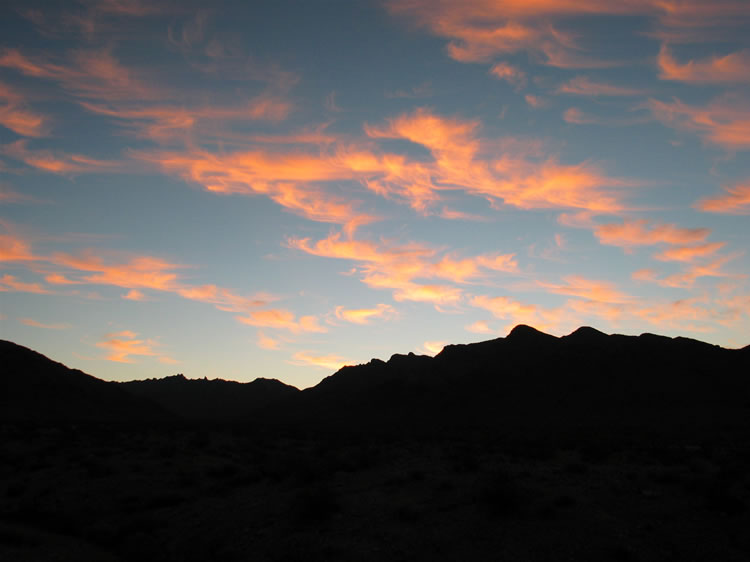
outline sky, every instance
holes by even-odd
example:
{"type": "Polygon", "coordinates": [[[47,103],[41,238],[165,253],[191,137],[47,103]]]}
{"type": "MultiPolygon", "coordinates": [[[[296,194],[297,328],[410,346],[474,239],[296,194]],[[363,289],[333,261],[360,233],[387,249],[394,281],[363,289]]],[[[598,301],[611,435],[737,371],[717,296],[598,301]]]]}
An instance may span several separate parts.
{"type": "Polygon", "coordinates": [[[0,12],[0,336],[106,380],[129,380],[173,375],[241,380],[270,377],[305,389],[343,366],[410,352],[434,355],[445,345],[500,338],[521,322],[559,336],[586,324],[608,333],[682,335],[735,349],[750,343],[750,3],[745,0],[464,0],[181,2],[82,0],[67,2],[4,2],[0,12]]]}

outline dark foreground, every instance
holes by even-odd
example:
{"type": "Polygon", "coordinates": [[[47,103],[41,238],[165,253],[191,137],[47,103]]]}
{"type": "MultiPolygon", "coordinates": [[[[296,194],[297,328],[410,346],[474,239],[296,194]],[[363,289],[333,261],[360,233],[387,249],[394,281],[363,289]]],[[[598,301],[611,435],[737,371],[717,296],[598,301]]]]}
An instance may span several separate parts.
{"type": "Polygon", "coordinates": [[[750,457],[747,436],[737,432],[718,435],[710,441],[650,441],[646,433],[636,438],[598,439],[580,443],[511,438],[494,431],[404,437],[397,432],[370,437],[332,432],[321,434],[244,426],[168,424],[146,426],[87,424],[31,425],[6,423],[0,431],[0,560],[251,560],[255,561],[378,560],[498,560],[745,561],[750,559],[750,457]]]}

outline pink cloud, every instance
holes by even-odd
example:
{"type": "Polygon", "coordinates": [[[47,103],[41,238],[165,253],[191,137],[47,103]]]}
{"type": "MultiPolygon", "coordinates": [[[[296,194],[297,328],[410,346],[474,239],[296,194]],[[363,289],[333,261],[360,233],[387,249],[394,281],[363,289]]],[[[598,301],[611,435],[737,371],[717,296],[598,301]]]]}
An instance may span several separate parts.
{"type": "Polygon", "coordinates": [[[750,182],[724,188],[724,193],[720,195],[699,200],[694,206],[703,211],[707,212],[744,215],[750,213],[750,182]]]}

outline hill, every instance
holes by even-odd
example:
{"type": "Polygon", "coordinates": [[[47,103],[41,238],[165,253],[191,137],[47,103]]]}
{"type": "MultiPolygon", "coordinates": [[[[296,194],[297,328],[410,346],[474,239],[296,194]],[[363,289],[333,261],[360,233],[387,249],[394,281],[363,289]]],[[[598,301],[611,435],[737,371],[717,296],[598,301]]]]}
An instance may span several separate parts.
{"type": "Polygon", "coordinates": [[[56,422],[61,421],[97,421],[116,422],[139,421],[164,421],[172,417],[154,403],[132,395],[113,382],[106,382],[76,369],[71,369],[32,350],[8,341],[0,340],[0,362],[2,369],[0,376],[0,421],[56,422]]]}

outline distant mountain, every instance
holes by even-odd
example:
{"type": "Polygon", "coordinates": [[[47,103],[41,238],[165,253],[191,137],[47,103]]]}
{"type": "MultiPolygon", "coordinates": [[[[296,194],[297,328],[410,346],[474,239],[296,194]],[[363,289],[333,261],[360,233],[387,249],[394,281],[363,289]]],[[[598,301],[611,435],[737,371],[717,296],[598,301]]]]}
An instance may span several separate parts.
{"type": "Polygon", "coordinates": [[[243,383],[218,379],[187,379],[182,374],[159,379],[151,379],[121,383],[122,388],[136,396],[146,398],[158,404],[168,411],[186,420],[236,420],[241,419],[262,408],[268,408],[300,392],[296,387],[290,386],[274,379],[259,378],[249,383],[243,383]]]}
{"type": "Polygon", "coordinates": [[[583,429],[592,432],[615,430],[626,434],[630,429],[690,435],[717,428],[746,426],[750,413],[750,346],[736,351],[682,337],[672,338],[650,334],[636,336],[608,335],[586,326],[569,335],[558,338],[521,324],[506,337],[474,344],[446,346],[437,356],[395,355],[387,362],[375,359],[364,365],[346,367],[301,394],[294,409],[284,413],[295,420],[307,419],[332,426],[396,427],[423,430],[450,430],[460,427],[492,427],[499,430],[546,431],[575,435],[583,429]]]}
{"type": "Polygon", "coordinates": [[[1,379],[0,404],[7,417],[30,419],[70,418],[73,414],[88,419],[152,416],[158,407],[181,420],[232,421],[289,425],[311,430],[433,432],[481,429],[517,435],[582,436],[661,435],[694,441],[703,435],[735,430],[750,431],[750,346],[734,351],[683,337],[672,338],[651,334],[636,336],[608,335],[587,326],[559,338],[521,324],[506,337],[472,344],[447,346],[436,357],[394,354],[387,362],[375,358],[366,364],[345,367],[304,392],[275,380],[258,379],[250,383],[206,379],[190,380],[181,375],[124,383],[107,383],[67,368],[25,348],[6,342],[0,348],[0,358],[7,367],[1,379]]]}
{"type": "Polygon", "coordinates": [[[172,416],[155,404],[141,398],[135,397],[121,388],[115,383],[102,381],[79,370],[73,370],[34,351],[8,341],[0,340],[0,421],[106,421],[117,422],[140,421],[164,421],[172,416]]]}

